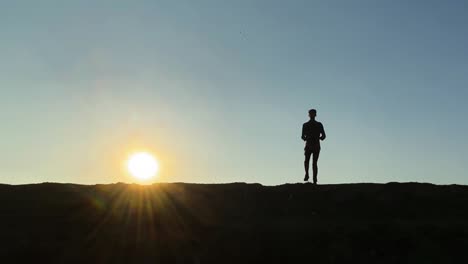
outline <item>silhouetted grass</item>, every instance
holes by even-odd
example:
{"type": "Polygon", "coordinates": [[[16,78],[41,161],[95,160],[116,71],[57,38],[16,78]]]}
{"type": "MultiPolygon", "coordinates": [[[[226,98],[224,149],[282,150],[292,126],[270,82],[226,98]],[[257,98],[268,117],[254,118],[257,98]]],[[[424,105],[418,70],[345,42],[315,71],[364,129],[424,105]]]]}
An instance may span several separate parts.
{"type": "Polygon", "coordinates": [[[119,184],[89,186],[66,184],[44,183],[46,184],[12,186],[0,184],[1,263],[255,263],[268,262],[279,263],[304,262],[303,257],[310,263],[428,263],[468,263],[465,251],[468,246],[468,187],[455,185],[445,186],[411,183],[325,185],[292,184],[265,188],[258,184],[158,184],[147,186],[119,184]]]}

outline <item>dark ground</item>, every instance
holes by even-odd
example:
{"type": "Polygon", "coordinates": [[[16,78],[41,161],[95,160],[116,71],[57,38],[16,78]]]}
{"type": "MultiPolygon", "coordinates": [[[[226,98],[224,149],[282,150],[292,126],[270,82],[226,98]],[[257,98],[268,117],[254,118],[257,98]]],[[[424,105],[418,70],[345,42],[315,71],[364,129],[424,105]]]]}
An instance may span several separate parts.
{"type": "Polygon", "coordinates": [[[91,186],[47,183],[34,185],[0,185],[0,263],[291,263],[381,263],[468,263],[468,186],[442,186],[411,183],[324,185],[296,184],[268,187],[255,184],[231,184],[209,185],[185,184],[158,184],[147,186],[119,184],[91,186]]]}

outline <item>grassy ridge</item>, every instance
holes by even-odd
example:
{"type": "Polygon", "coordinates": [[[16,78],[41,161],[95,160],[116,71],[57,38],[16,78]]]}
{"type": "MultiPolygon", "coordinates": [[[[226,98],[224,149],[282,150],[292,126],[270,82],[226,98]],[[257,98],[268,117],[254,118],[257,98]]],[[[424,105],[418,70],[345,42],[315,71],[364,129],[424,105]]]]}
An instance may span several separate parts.
{"type": "Polygon", "coordinates": [[[146,186],[118,184],[87,186],[81,185],[45,183],[34,185],[0,185],[0,221],[1,235],[0,256],[3,263],[23,262],[70,263],[204,263],[302,262],[304,257],[316,263],[342,263],[352,261],[367,263],[437,263],[468,262],[468,258],[464,251],[468,245],[468,187],[455,185],[446,186],[412,183],[325,185],[292,184],[270,187],[253,184],[186,184],[180,183],[146,186]]]}

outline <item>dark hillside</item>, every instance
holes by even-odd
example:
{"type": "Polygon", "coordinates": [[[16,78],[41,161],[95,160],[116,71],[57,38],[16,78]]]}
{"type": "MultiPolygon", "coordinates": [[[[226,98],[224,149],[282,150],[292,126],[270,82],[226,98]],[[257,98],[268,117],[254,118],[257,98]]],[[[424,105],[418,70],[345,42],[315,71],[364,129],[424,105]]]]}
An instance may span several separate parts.
{"type": "Polygon", "coordinates": [[[184,184],[180,183],[145,186],[119,184],[90,186],[46,183],[34,185],[0,185],[0,244],[0,263],[258,263],[292,263],[391,263],[468,263],[468,187],[455,185],[445,186],[411,183],[326,185],[292,184],[272,187],[239,183],[212,185],[184,184]]]}

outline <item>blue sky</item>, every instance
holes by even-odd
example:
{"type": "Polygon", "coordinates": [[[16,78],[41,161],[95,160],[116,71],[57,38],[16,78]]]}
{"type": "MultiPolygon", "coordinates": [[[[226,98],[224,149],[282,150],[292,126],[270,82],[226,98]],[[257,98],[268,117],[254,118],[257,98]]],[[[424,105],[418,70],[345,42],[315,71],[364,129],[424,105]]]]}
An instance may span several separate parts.
{"type": "Polygon", "coordinates": [[[257,182],[270,185],[301,181],[303,177],[303,143],[300,139],[301,124],[307,121],[307,110],[315,107],[329,137],[322,144],[319,183],[415,181],[442,184],[467,184],[468,114],[468,21],[466,1],[129,1],[12,1],[0,3],[0,60],[0,182],[14,184],[49,181],[87,184],[134,181],[120,168],[128,153],[137,149],[150,150],[161,162],[161,173],[157,181],[174,182],[257,182]]]}

